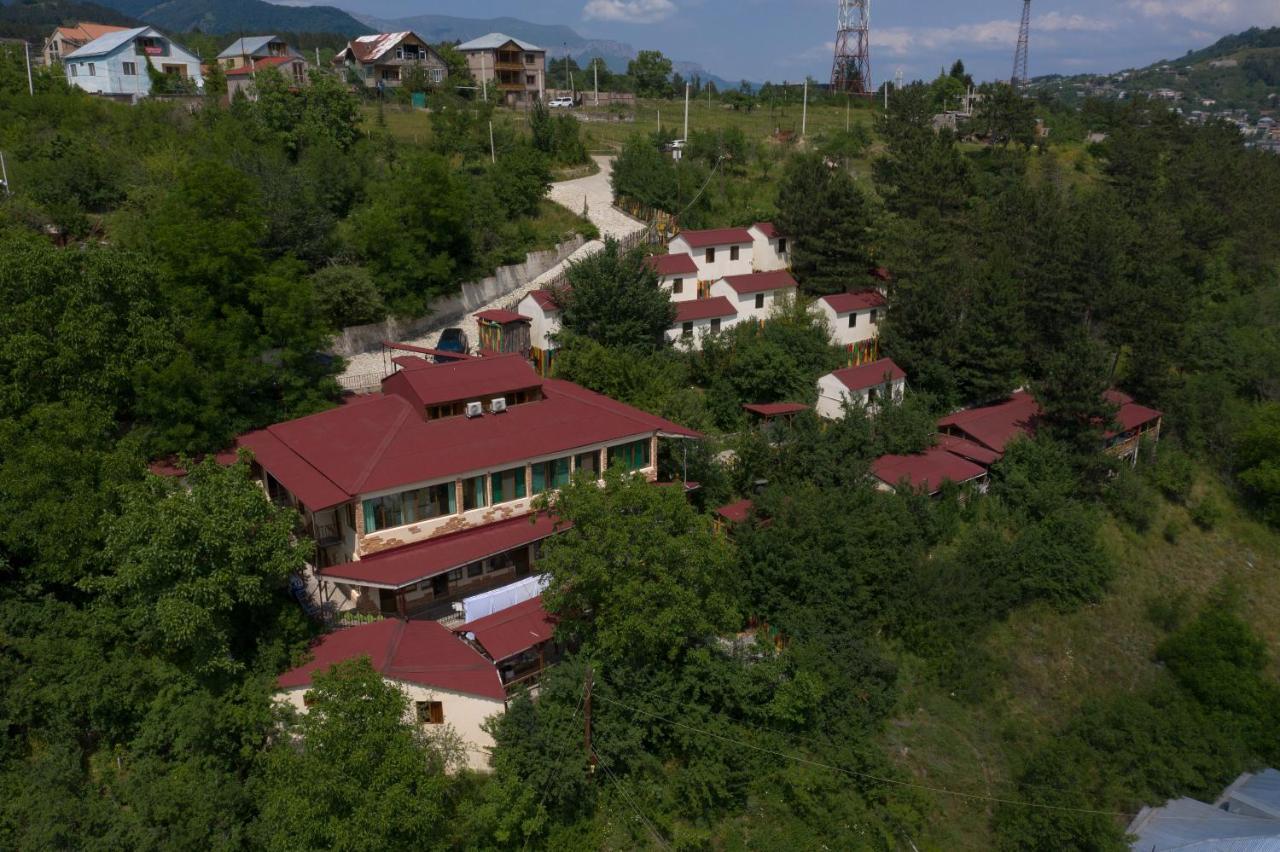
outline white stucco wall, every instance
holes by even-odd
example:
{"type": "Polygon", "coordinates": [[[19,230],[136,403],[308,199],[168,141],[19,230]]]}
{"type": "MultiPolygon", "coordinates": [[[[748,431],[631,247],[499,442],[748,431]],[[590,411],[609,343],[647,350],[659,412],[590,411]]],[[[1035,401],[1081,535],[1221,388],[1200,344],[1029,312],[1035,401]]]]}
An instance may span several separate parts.
{"type": "Polygon", "coordinates": [[[867,309],[854,312],[857,318],[855,326],[850,329],[848,320],[849,312],[838,313],[826,302],[820,299],[814,303],[825,318],[832,333],[832,339],[835,344],[845,346],[858,343],[875,338],[878,332],[878,325],[871,322],[871,310],[878,310],[878,318],[883,318],[884,309],[867,309]]]}
{"type": "MultiPolygon", "coordinates": [[[[814,409],[819,416],[829,419],[841,419],[844,415],[844,401],[848,400],[853,406],[866,406],[868,402],[868,389],[852,391],[840,382],[832,372],[819,378],[818,383],[819,397],[814,409]]],[[[905,391],[905,380],[899,379],[890,383],[892,396],[896,399],[900,399],[905,391]]]]}
{"type": "Polygon", "coordinates": [[[740,295],[724,280],[720,279],[711,285],[710,296],[714,297],[721,296],[727,298],[737,311],[739,320],[750,318],[762,321],[767,318],[780,294],[791,292],[791,288],[763,291],[763,303],[760,309],[756,307],[756,293],[740,295]]]}
{"type": "MultiPolygon", "coordinates": [[[[440,701],[443,706],[444,725],[450,726],[459,736],[467,750],[467,765],[473,770],[486,771],[490,768],[487,751],[494,747],[493,738],[480,727],[487,718],[505,712],[505,702],[477,696],[388,679],[405,693],[409,701],[406,720],[417,725],[415,701],[440,701]]],[[[308,712],[303,697],[311,687],[307,686],[277,692],[277,699],[286,702],[302,713],[308,712]]],[[[429,730],[438,726],[426,724],[422,729],[429,730]]]]}
{"type": "Polygon", "coordinates": [[[531,318],[530,331],[531,346],[545,351],[555,348],[550,336],[560,331],[560,315],[559,310],[545,311],[531,294],[526,296],[517,304],[517,313],[531,318]]]}
{"type": "Polygon", "coordinates": [[[787,249],[785,253],[779,251],[779,238],[769,238],[757,227],[753,226],[748,229],[753,238],[753,259],[754,271],[769,271],[788,268],[790,264],[790,241],[785,237],[780,238],[785,242],[787,249]]]}
{"type": "MultiPolygon", "coordinates": [[[[678,322],[666,332],[666,339],[673,344],[682,346],[687,345],[695,349],[700,349],[704,338],[711,333],[713,318],[693,320],[692,336],[686,339],[683,334],[683,324],[678,322]]],[[[724,317],[720,319],[719,331],[723,332],[737,324],[739,317],[724,317]]]]}
{"type": "Polygon", "coordinates": [[[659,276],[659,283],[668,293],[674,302],[692,301],[698,298],[698,283],[699,277],[697,273],[685,273],[678,275],[665,275],[659,276]],[[681,293],[674,293],[674,282],[679,278],[682,282],[681,293]]]}
{"type": "Polygon", "coordinates": [[[668,246],[668,253],[673,254],[682,253],[690,255],[698,268],[698,279],[705,281],[715,281],[730,275],[748,274],[753,271],[753,247],[751,243],[737,244],[739,255],[736,261],[731,259],[731,245],[691,248],[682,236],[677,236],[671,240],[668,246]],[[708,263],[706,259],[707,248],[714,248],[714,261],[708,263]]]}

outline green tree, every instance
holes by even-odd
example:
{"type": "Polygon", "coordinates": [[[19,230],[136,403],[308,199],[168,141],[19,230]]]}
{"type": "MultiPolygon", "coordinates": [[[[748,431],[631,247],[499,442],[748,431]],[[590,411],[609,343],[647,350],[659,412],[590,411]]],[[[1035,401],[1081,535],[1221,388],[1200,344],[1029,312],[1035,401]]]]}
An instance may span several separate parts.
{"type": "Polygon", "coordinates": [[[1235,465],[1240,481],[1264,518],[1274,525],[1280,526],[1280,403],[1266,402],[1251,409],[1244,427],[1237,437],[1235,449],[1235,465]]]}
{"type": "Polygon", "coordinates": [[[1023,373],[1026,342],[1024,296],[1008,265],[993,259],[981,278],[972,286],[962,334],[959,340],[954,374],[958,391],[968,402],[982,403],[1003,399],[1018,386],[1023,373]]]}
{"type": "Polygon", "coordinates": [[[532,216],[537,213],[540,202],[550,188],[551,174],[546,156],[531,145],[522,142],[515,145],[503,154],[490,169],[489,176],[510,217],[532,216]]]}
{"type": "Polygon", "coordinates": [[[1033,387],[1042,412],[1038,428],[1047,436],[1063,444],[1079,459],[1090,459],[1097,456],[1102,446],[1104,433],[1110,429],[1117,407],[1103,396],[1107,388],[1105,360],[1097,345],[1083,330],[1069,339],[1068,345],[1047,358],[1044,379],[1033,387]]]}
{"type": "Polygon", "coordinates": [[[84,582],[85,588],[121,605],[127,625],[148,652],[166,655],[197,673],[234,673],[251,664],[280,614],[274,603],[286,592],[288,576],[303,569],[311,548],[308,541],[295,539],[296,511],[277,507],[264,498],[261,490],[250,478],[246,461],[223,467],[211,458],[191,469],[185,485],[168,478],[150,476],[125,492],[120,514],[109,519],[104,554],[112,570],[101,578],[84,582]]]}
{"type": "Polygon", "coordinates": [[[1036,103],[1005,82],[983,85],[982,99],[977,102],[973,122],[978,132],[996,143],[1004,145],[1015,143],[1027,148],[1035,144],[1036,125],[1035,120],[1036,103]]]}
{"type": "Polygon", "coordinates": [[[443,772],[447,762],[406,718],[408,700],[398,687],[384,680],[365,657],[336,665],[327,672],[314,674],[307,713],[288,721],[265,756],[254,786],[260,809],[251,834],[257,844],[270,849],[446,848],[449,781],[443,772]]]}
{"type": "Polygon", "coordinates": [[[637,94],[642,97],[663,97],[670,92],[669,82],[672,71],[672,62],[659,51],[653,50],[640,50],[636,57],[628,62],[627,73],[632,80],[637,94]]]}
{"type": "Polygon", "coordinates": [[[328,321],[331,327],[337,329],[352,325],[376,322],[386,317],[386,307],[372,277],[366,269],[358,266],[329,266],[314,272],[312,279],[318,310],[328,321]]]}
{"type": "Polygon", "coordinates": [[[572,263],[567,270],[567,287],[557,297],[562,309],[562,327],[566,333],[585,336],[607,347],[645,349],[661,347],[665,333],[674,322],[675,309],[668,294],[659,284],[657,275],[645,262],[643,254],[637,249],[623,252],[616,240],[608,239],[601,251],[572,263]]]}
{"type": "Polygon", "coordinates": [[[680,658],[692,645],[738,625],[729,590],[735,567],[733,553],[726,541],[712,531],[709,520],[695,512],[679,489],[655,488],[642,477],[632,476],[615,467],[606,472],[604,488],[584,479],[573,483],[555,499],[555,512],[568,528],[546,543],[538,566],[551,578],[544,596],[548,609],[558,615],[557,635],[566,641],[577,642],[603,662],[641,667],[680,658]]]}
{"type": "Polygon", "coordinates": [[[779,189],[775,224],[792,239],[793,269],[804,291],[820,295],[847,291],[870,284],[869,273],[873,264],[869,251],[871,216],[870,205],[862,191],[847,172],[829,169],[820,155],[808,154],[795,157],[789,162],[779,189]]]}

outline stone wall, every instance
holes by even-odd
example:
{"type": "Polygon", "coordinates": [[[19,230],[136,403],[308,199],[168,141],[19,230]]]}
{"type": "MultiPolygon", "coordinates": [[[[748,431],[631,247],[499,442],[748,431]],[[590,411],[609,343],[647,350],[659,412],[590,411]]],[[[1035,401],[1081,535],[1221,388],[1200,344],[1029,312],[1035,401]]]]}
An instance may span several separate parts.
{"type": "Polygon", "coordinates": [[[330,348],[331,354],[346,357],[378,349],[382,340],[400,341],[418,337],[432,330],[458,324],[467,314],[516,290],[558,264],[587,241],[580,234],[558,245],[554,249],[528,253],[523,263],[499,267],[493,275],[477,281],[462,284],[459,292],[433,300],[427,314],[416,318],[390,318],[378,323],[347,327],[333,338],[330,348]]]}

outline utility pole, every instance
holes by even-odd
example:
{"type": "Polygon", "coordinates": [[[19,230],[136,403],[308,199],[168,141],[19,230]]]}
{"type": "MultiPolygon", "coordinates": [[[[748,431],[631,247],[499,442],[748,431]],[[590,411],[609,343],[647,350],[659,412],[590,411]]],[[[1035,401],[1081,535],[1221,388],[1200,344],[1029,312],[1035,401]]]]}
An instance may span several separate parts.
{"type": "Polygon", "coordinates": [[[594,777],[596,760],[591,741],[591,723],[593,673],[589,661],[585,667],[584,684],[584,747],[589,777],[594,777]]]}
{"type": "Polygon", "coordinates": [[[6,196],[12,194],[7,177],[7,169],[4,158],[3,152],[0,152],[0,187],[2,187],[6,196]]]}
{"type": "Polygon", "coordinates": [[[489,133],[489,138],[491,150],[491,163],[496,163],[496,154],[494,145],[494,141],[492,121],[489,121],[488,125],[489,133]]]}
{"type": "Polygon", "coordinates": [[[802,139],[806,135],[807,125],[807,99],[808,79],[807,76],[804,83],[803,96],[802,119],[802,131],[801,135],[802,139]]]}
{"type": "Polygon", "coordinates": [[[320,55],[319,48],[317,45],[314,49],[315,59],[315,65],[319,68],[321,63],[320,60],[320,55]]]}
{"type": "Polygon", "coordinates": [[[850,131],[850,120],[851,96],[847,92],[846,101],[846,134],[850,131]]]}
{"type": "Polygon", "coordinates": [[[593,61],[593,77],[594,99],[594,106],[598,108],[599,104],[598,75],[599,57],[593,61]]]}
{"type": "Polygon", "coordinates": [[[690,84],[686,80],[685,91],[684,118],[683,138],[687,143],[689,129],[688,125],[689,115],[689,106],[690,84]]]}
{"type": "Polygon", "coordinates": [[[34,96],[33,80],[29,52],[29,45],[24,39],[24,56],[26,64],[26,71],[28,82],[29,92],[29,96],[34,96]]]}
{"type": "Polygon", "coordinates": [[[562,43],[564,50],[565,89],[569,89],[569,53],[567,49],[567,43],[562,43]]]}

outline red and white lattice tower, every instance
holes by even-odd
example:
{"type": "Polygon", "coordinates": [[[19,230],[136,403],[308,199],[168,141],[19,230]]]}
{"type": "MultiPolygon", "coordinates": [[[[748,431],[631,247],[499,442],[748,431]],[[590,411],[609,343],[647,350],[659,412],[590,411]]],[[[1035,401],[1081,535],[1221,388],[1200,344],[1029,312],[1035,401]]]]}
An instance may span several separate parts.
{"type": "Polygon", "coordinates": [[[832,91],[869,95],[873,91],[871,78],[869,34],[869,12],[870,0],[838,0],[838,25],[831,78],[832,91]]]}

